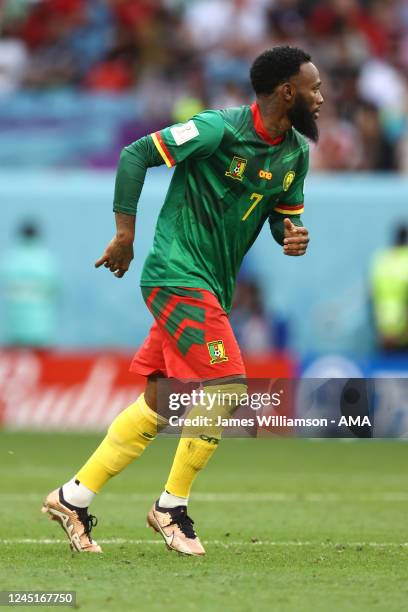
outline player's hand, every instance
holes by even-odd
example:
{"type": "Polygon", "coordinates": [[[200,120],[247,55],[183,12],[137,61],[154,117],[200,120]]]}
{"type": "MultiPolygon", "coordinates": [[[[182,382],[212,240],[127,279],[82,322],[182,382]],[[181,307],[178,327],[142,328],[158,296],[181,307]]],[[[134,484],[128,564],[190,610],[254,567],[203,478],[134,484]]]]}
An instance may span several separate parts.
{"type": "Polygon", "coordinates": [[[307,228],[295,226],[288,218],[284,218],[284,240],[283,251],[285,255],[294,256],[300,256],[305,254],[309,241],[309,234],[307,228]]]}
{"type": "Polygon", "coordinates": [[[120,239],[116,236],[111,240],[102,256],[95,263],[95,267],[98,268],[103,265],[111,271],[117,278],[122,278],[129,268],[130,264],[133,259],[133,241],[120,239]]]}

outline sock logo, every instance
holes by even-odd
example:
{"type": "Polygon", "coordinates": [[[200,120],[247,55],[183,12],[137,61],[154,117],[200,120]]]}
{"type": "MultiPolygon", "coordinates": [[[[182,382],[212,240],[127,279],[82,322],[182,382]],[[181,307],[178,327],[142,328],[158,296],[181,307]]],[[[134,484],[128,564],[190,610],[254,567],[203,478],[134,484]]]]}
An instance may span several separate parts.
{"type": "Polygon", "coordinates": [[[223,340],[219,340],[215,341],[207,342],[207,346],[210,356],[210,364],[220,363],[221,362],[228,361],[228,358],[225,353],[225,349],[224,345],[223,340]]]}
{"type": "Polygon", "coordinates": [[[143,432],[143,434],[142,434],[146,439],[153,440],[155,436],[147,432],[143,432]]]}
{"type": "Polygon", "coordinates": [[[211,444],[218,445],[219,443],[219,439],[205,435],[206,434],[202,434],[198,437],[202,440],[207,442],[211,444]]]}

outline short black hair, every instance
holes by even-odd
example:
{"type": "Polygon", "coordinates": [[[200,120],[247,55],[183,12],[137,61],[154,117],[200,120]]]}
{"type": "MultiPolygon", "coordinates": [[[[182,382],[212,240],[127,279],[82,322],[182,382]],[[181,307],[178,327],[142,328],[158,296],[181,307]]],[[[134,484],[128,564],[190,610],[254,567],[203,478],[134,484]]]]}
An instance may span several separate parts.
{"type": "Polygon", "coordinates": [[[286,81],[292,76],[298,73],[302,64],[307,63],[311,61],[311,56],[299,48],[287,46],[279,46],[265,51],[254,60],[250,70],[250,77],[253,88],[256,94],[260,95],[264,94],[268,95],[272,93],[275,88],[286,81]]]}
{"type": "Polygon", "coordinates": [[[395,228],[394,241],[394,245],[397,246],[404,246],[408,245],[408,226],[402,223],[400,225],[395,228]]]}
{"type": "Polygon", "coordinates": [[[39,225],[33,220],[29,219],[22,222],[18,228],[17,232],[20,237],[27,239],[32,239],[40,237],[41,233],[39,225]]]}

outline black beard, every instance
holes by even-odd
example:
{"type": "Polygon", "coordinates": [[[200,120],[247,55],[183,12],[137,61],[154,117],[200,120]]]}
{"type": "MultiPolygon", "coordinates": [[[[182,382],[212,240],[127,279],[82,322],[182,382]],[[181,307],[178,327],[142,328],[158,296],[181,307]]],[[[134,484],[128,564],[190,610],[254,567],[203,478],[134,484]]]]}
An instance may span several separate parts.
{"type": "Polygon", "coordinates": [[[317,123],[309,109],[303,96],[299,92],[296,96],[294,104],[288,112],[288,117],[291,122],[293,127],[307,138],[316,143],[318,142],[319,134],[317,123]]]}

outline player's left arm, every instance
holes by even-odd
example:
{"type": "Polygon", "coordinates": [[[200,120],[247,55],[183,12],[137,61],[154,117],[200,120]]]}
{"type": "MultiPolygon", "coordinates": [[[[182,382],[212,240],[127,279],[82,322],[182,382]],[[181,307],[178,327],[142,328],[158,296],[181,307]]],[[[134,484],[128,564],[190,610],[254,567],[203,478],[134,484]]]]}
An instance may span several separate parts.
{"type": "Polygon", "coordinates": [[[305,254],[309,243],[309,232],[304,226],[300,215],[304,212],[304,183],[309,164],[309,155],[308,146],[306,145],[297,165],[295,178],[287,191],[284,191],[276,204],[273,212],[269,217],[269,221],[271,232],[274,238],[283,248],[283,254],[291,256],[300,256],[305,254]]]}
{"type": "Polygon", "coordinates": [[[291,256],[300,256],[305,254],[309,241],[309,235],[308,230],[304,227],[301,219],[299,215],[294,215],[289,218],[284,216],[283,214],[274,212],[269,217],[269,221],[271,232],[274,238],[283,248],[283,254],[291,256]]]}

